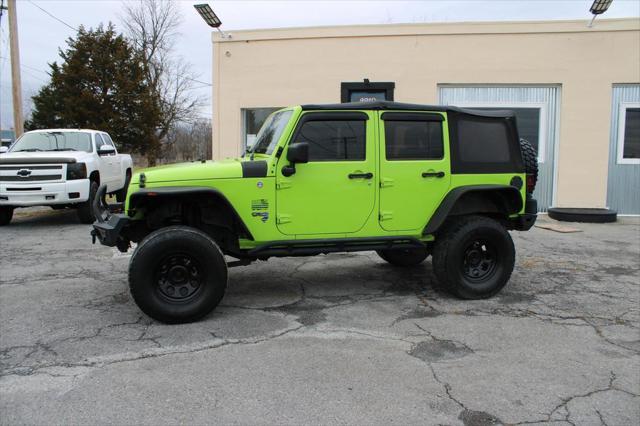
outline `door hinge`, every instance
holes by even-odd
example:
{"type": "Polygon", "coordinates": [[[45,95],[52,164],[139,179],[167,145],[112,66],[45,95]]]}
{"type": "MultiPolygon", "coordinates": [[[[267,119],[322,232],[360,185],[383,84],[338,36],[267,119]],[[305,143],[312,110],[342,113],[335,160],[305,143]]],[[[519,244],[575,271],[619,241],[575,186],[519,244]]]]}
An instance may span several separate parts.
{"type": "Polygon", "coordinates": [[[279,189],[283,189],[290,188],[292,185],[293,184],[289,181],[281,181],[276,184],[276,188],[279,189]]]}
{"type": "Polygon", "coordinates": [[[277,216],[276,223],[279,224],[290,223],[291,221],[291,217],[290,215],[278,214],[277,216]]]}
{"type": "Polygon", "coordinates": [[[390,178],[382,178],[380,181],[380,187],[382,188],[386,187],[390,187],[394,185],[394,180],[390,178]]]}
{"type": "Polygon", "coordinates": [[[393,218],[393,212],[387,211],[383,212],[380,212],[379,217],[379,219],[380,221],[389,220],[393,218]]]}

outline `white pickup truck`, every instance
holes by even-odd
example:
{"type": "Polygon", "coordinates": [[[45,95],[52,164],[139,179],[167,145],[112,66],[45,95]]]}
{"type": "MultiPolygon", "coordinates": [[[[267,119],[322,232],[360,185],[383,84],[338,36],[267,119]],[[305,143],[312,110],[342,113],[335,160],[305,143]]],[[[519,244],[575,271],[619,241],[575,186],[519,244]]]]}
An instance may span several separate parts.
{"type": "Polygon", "coordinates": [[[86,129],[46,129],[26,132],[8,148],[4,147],[0,148],[0,226],[10,223],[15,207],[50,206],[55,209],[76,207],[81,223],[93,223],[92,201],[100,185],[107,184],[107,193],[116,194],[118,201],[123,201],[131,178],[133,168],[131,156],[124,154],[119,154],[110,136],[104,132],[86,129]]]}

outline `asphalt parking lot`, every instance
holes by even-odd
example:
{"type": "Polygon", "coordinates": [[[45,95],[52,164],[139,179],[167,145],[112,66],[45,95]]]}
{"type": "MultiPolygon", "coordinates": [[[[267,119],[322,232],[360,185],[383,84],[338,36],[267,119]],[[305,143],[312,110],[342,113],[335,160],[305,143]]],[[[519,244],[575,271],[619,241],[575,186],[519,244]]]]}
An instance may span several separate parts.
{"type": "Polygon", "coordinates": [[[35,209],[19,211],[11,225],[0,229],[0,416],[1,424],[399,424],[463,424],[467,425],[535,423],[614,425],[638,424],[640,413],[640,221],[630,218],[613,225],[574,224],[581,232],[564,234],[538,228],[526,233],[513,233],[519,255],[511,282],[499,296],[487,301],[459,301],[436,289],[429,260],[417,268],[399,269],[389,266],[373,253],[328,255],[308,258],[276,259],[230,270],[230,288],[221,306],[202,322],[177,326],[162,325],[147,318],[134,305],[127,290],[128,257],[104,246],[91,245],[88,226],[77,224],[74,212],[35,209]]]}

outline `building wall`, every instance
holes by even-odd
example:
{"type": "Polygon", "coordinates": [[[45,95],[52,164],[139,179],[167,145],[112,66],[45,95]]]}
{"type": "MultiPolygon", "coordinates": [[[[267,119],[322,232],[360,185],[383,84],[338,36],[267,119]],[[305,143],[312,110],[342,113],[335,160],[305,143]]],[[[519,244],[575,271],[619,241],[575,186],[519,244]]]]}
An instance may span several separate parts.
{"type": "Polygon", "coordinates": [[[213,149],[215,158],[239,155],[241,148],[241,108],[285,106],[295,104],[340,102],[340,82],[362,81],[363,77],[374,81],[394,81],[396,101],[434,104],[438,103],[438,85],[452,84],[527,85],[561,85],[561,95],[557,171],[556,206],[606,207],[608,154],[613,83],[640,83],[640,19],[622,19],[618,20],[597,20],[593,28],[588,28],[585,21],[498,23],[417,24],[286,29],[233,32],[230,40],[213,35],[213,103],[213,149]]]}

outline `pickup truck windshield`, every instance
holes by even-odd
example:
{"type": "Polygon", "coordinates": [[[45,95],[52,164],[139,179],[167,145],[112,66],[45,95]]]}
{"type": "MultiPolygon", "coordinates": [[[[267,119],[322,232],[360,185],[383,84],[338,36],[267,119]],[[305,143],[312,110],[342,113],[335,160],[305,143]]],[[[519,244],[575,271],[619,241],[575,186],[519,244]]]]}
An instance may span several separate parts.
{"type": "Polygon", "coordinates": [[[26,152],[49,151],[79,151],[92,152],[91,139],[91,134],[84,132],[31,132],[25,134],[17,140],[11,150],[11,152],[26,152]]]}
{"type": "Polygon", "coordinates": [[[257,153],[270,155],[273,151],[292,115],[292,110],[276,112],[267,118],[257,135],[252,153],[257,153]]]}

